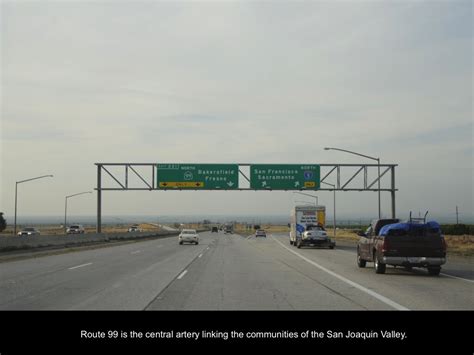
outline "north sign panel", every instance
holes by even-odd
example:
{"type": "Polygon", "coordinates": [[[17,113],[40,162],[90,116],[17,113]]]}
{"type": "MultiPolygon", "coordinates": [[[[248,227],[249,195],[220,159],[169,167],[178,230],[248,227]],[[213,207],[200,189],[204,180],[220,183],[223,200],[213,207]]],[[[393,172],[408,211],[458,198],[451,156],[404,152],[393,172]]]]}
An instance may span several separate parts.
{"type": "Polygon", "coordinates": [[[301,165],[293,164],[256,164],[254,165],[250,165],[250,188],[257,190],[267,189],[268,190],[315,190],[320,188],[320,165],[311,165],[305,164],[301,165]]]}

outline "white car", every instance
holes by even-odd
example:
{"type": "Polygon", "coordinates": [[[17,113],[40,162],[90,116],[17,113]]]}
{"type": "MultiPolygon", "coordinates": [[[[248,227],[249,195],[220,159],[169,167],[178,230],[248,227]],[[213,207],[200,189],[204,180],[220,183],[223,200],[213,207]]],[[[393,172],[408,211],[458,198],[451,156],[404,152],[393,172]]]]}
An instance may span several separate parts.
{"type": "Polygon", "coordinates": [[[330,239],[326,231],[323,226],[317,225],[307,225],[306,230],[302,234],[300,240],[298,240],[296,246],[299,248],[306,245],[313,246],[325,246],[331,248],[329,249],[334,249],[336,243],[330,239]]]}
{"type": "Polygon", "coordinates": [[[83,226],[81,225],[72,225],[68,227],[66,231],[67,234],[84,234],[85,232],[85,230],[83,226]]]}
{"type": "Polygon", "coordinates": [[[185,242],[190,243],[199,244],[199,236],[195,229],[183,229],[179,235],[178,239],[179,241],[180,246],[181,245],[185,242]]]}
{"type": "Polygon", "coordinates": [[[131,226],[128,230],[128,232],[142,232],[142,230],[138,225],[135,225],[131,226]]]}

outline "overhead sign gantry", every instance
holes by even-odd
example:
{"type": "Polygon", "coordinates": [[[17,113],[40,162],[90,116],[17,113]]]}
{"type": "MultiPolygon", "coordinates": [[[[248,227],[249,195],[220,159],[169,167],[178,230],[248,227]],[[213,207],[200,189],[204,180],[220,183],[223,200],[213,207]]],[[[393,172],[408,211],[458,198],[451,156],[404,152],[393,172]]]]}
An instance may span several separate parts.
{"type": "Polygon", "coordinates": [[[395,218],[395,168],[398,164],[251,164],[247,163],[229,164],[160,163],[96,163],[97,169],[97,232],[101,234],[102,191],[144,190],[159,190],[163,191],[172,190],[220,190],[291,191],[380,191],[373,186],[390,171],[389,186],[379,190],[391,193],[391,215],[395,218]],[[102,173],[107,174],[111,179],[113,186],[103,186],[102,173]],[[385,169],[373,181],[369,181],[369,171],[375,172],[379,169],[385,169]],[[131,176],[138,178],[139,186],[130,185],[131,176]],[[333,187],[322,187],[326,179],[331,179],[333,187]],[[341,176],[349,176],[346,181],[341,181],[341,176]],[[362,176],[362,179],[354,180],[358,176],[362,176]]]}

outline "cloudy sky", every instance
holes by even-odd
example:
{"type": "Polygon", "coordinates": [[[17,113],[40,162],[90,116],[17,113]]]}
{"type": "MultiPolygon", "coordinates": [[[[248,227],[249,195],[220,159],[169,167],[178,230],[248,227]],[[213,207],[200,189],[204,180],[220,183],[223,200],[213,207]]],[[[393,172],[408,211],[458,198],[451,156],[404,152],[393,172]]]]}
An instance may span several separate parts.
{"type": "MultiPolygon", "coordinates": [[[[473,6],[471,1],[191,1],[110,2],[106,1],[2,1],[1,6],[1,162],[0,211],[13,220],[15,181],[51,173],[55,177],[19,185],[19,215],[62,215],[65,195],[94,189],[96,182],[95,162],[220,163],[372,163],[366,159],[334,151],[323,151],[324,146],[339,147],[382,158],[382,163],[397,163],[397,213],[405,218],[409,211],[426,211],[453,218],[456,204],[463,218],[473,217],[473,113],[472,28],[473,6]]],[[[103,215],[244,214],[286,214],[294,203],[306,198],[289,192],[129,192],[104,193],[103,215]]],[[[338,192],[338,213],[356,218],[377,215],[377,193],[366,192],[338,192]]],[[[69,211],[73,215],[95,215],[96,193],[70,199],[69,211]]],[[[332,192],[319,192],[319,202],[332,209],[332,192]]],[[[390,214],[388,193],[382,194],[384,216],[390,214]]]]}

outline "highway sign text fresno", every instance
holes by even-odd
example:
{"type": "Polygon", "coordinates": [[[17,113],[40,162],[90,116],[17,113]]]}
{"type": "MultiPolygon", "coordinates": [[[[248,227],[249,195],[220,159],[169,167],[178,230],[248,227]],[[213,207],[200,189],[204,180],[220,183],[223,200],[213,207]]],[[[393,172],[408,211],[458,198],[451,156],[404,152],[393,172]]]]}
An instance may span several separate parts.
{"type": "Polygon", "coordinates": [[[207,190],[212,189],[238,189],[238,164],[157,164],[157,185],[159,189],[203,189],[207,190]]]}
{"type": "Polygon", "coordinates": [[[264,189],[287,190],[318,189],[320,185],[320,165],[298,165],[266,164],[250,165],[250,187],[253,189],[264,189]]]}

